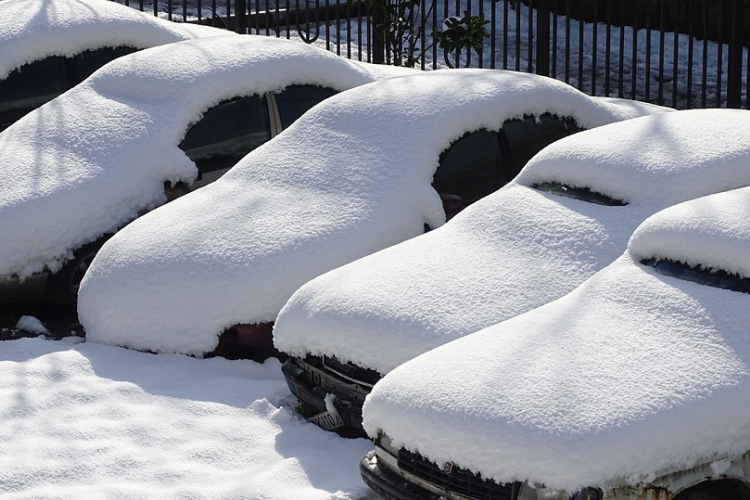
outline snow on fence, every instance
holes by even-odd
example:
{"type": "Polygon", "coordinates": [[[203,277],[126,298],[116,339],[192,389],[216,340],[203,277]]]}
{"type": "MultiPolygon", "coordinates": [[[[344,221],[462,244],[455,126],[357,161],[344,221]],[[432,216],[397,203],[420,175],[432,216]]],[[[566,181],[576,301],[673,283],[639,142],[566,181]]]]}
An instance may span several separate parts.
{"type": "Polygon", "coordinates": [[[342,56],[377,63],[415,65],[424,69],[447,67],[475,67],[500,68],[545,74],[566,82],[589,94],[630,98],[679,108],[738,107],[748,108],[748,35],[744,20],[750,13],[746,0],[523,0],[155,0],[115,0],[130,6],[173,21],[209,24],[238,32],[299,39],[322,46],[342,56]],[[480,48],[458,52],[445,52],[433,39],[433,30],[443,30],[445,19],[462,17],[467,14],[484,18],[487,35],[480,48]]]}

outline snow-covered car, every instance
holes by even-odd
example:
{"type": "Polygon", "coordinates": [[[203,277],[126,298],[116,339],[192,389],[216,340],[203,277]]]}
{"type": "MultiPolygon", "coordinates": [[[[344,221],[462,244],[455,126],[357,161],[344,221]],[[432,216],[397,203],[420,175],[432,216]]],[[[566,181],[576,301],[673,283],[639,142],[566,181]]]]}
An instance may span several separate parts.
{"type": "Polygon", "coordinates": [[[510,137],[496,133],[515,118],[522,126],[545,135],[550,126],[555,136],[566,135],[568,124],[588,128],[665,109],[628,101],[592,98],[563,83],[536,75],[490,70],[442,71],[413,74],[358,87],[330,98],[308,112],[282,134],[247,155],[232,170],[216,182],[139,218],[108,241],[94,260],[80,287],[78,313],[88,339],[142,350],[203,355],[215,349],[223,332],[237,325],[247,325],[247,333],[233,330],[236,344],[251,343],[256,352],[273,352],[270,328],[279,311],[296,289],[316,276],[344,264],[442,225],[446,218],[439,191],[469,197],[477,196],[476,186],[495,190],[521,167],[503,155],[513,153],[499,146],[510,137]],[[465,191],[452,192],[462,184],[442,181],[463,170],[465,191]]]}
{"type": "Polygon", "coordinates": [[[33,111],[0,134],[0,272],[0,299],[32,300],[44,297],[52,302],[74,303],[81,277],[105,238],[139,215],[218,177],[252,149],[277,135],[305,111],[332,94],[382,78],[386,71],[370,72],[366,64],[354,63],[315,46],[273,37],[228,35],[185,41],[140,51],[114,60],[73,89],[33,111]]]}
{"type": "Polygon", "coordinates": [[[439,347],[396,368],[375,385],[364,406],[364,427],[376,440],[376,449],[360,462],[361,475],[372,488],[391,499],[421,498],[602,499],[745,500],[750,497],[750,338],[747,333],[750,312],[750,187],[684,202],[651,216],[633,233],[626,252],[571,293],[547,305],[439,347]]]}
{"type": "Polygon", "coordinates": [[[750,139],[745,132],[750,125],[750,112],[730,110],[694,110],[648,116],[596,128],[557,141],[535,156],[512,183],[463,211],[443,227],[327,273],[302,286],[279,313],[273,333],[276,347],[292,356],[282,366],[290,389],[315,415],[313,421],[328,429],[343,427],[362,433],[361,420],[362,403],[374,384],[393,368],[435,347],[540,306],[564,295],[621,255],[633,230],[649,215],[681,201],[750,184],[750,139]]]}
{"type": "Polygon", "coordinates": [[[27,113],[81,82],[97,69],[113,59],[145,48],[189,39],[227,34],[226,30],[189,24],[168,22],[113,2],[102,0],[5,0],[0,3],[0,132],[27,113]]]}

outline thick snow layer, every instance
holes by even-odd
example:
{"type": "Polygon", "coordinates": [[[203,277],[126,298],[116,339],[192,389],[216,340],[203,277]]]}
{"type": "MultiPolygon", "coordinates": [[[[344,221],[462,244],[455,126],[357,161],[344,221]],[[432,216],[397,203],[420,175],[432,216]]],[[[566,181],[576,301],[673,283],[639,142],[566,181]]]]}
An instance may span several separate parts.
{"type": "Polygon", "coordinates": [[[25,116],[0,135],[0,235],[0,277],[15,274],[25,277],[46,267],[55,271],[74,249],[120,227],[140,213],[165,202],[164,182],[192,181],[198,174],[195,166],[178,146],[186,131],[210,107],[228,98],[279,90],[291,84],[317,84],[341,90],[376,80],[363,68],[324,50],[279,38],[229,35],[188,41],[148,49],[113,61],[75,88],[25,116]]]}
{"type": "Polygon", "coordinates": [[[310,424],[293,412],[278,361],[272,359],[261,365],[250,361],[230,361],[220,358],[200,360],[174,355],[151,355],[94,343],[55,342],[39,339],[21,339],[3,342],[0,351],[0,459],[0,495],[5,500],[37,499],[86,500],[113,499],[266,499],[345,500],[366,498],[369,492],[359,477],[358,461],[372,445],[367,439],[346,440],[310,424]]]}
{"type": "Polygon", "coordinates": [[[694,110],[648,116],[585,131],[553,143],[531,160],[514,182],[463,211],[443,227],[320,276],[301,287],[279,313],[273,334],[277,348],[293,355],[325,354],[385,373],[423,352],[561,297],[622,254],[634,229],[648,216],[676,202],[750,184],[750,139],[745,132],[750,125],[750,112],[735,110],[694,110]],[[551,180],[606,193],[629,204],[623,207],[608,207],[539,192],[529,186],[551,180]]]}
{"type": "Polygon", "coordinates": [[[276,138],[250,153],[220,180],[140,218],[107,242],[90,267],[79,292],[79,318],[91,340],[160,352],[206,353],[215,347],[219,333],[231,325],[274,321],[281,307],[299,286],[328,270],[422,233],[424,222],[435,228],[445,222],[442,203],[430,184],[441,152],[465,132],[482,128],[498,130],[505,120],[527,114],[551,113],[573,117],[581,126],[592,127],[651,112],[657,108],[593,99],[553,79],[528,74],[487,70],[425,72],[383,81],[346,91],[316,106],[276,138]]]}
{"type": "MultiPolygon", "coordinates": [[[[371,436],[383,429],[395,442],[440,463],[450,461],[500,482],[525,480],[572,492],[582,487],[647,482],[657,474],[682,469],[723,456],[735,456],[750,450],[750,421],[747,414],[750,397],[750,340],[746,334],[750,316],[750,296],[661,275],[627,253],[568,295],[540,308],[439,347],[396,368],[377,384],[364,405],[364,426],[371,436]]],[[[675,259],[690,254],[690,259],[701,264],[709,240],[718,253],[740,258],[742,268],[746,266],[750,229],[747,217],[738,215],[750,205],[750,190],[741,193],[723,194],[663,212],[646,222],[633,242],[631,252],[650,242],[646,255],[658,249],[658,254],[675,259]],[[723,252],[723,243],[730,242],[730,250],[723,252]],[[742,240],[744,253],[735,251],[742,240]],[[680,242],[673,239],[676,233],[684,236],[680,242]]]]}
{"type": "Polygon", "coordinates": [[[73,56],[86,50],[104,47],[128,46],[140,49],[189,39],[229,33],[215,28],[169,22],[107,0],[3,0],[0,4],[0,79],[4,78],[13,70],[25,64],[50,56],[73,56]]]}

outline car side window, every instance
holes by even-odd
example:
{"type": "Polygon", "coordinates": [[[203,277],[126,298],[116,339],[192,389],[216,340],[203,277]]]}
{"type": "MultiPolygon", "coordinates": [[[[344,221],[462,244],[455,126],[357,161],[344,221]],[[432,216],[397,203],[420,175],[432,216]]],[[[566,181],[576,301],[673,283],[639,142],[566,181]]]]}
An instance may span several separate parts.
{"type": "Polygon", "coordinates": [[[20,67],[11,72],[8,76],[0,82],[0,131],[28,113],[67,90],[68,84],[64,57],[53,56],[20,67]]]}
{"type": "Polygon", "coordinates": [[[84,80],[98,69],[116,58],[136,52],[138,49],[131,47],[126,47],[109,47],[93,50],[87,50],[67,60],[68,66],[68,83],[69,87],[73,87],[84,80]]]}
{"type": "Polygon", "coordinates": [[[184,139],[179,146],[197,166],[201,174],[211,171],[230,168],[248,153],[271,138],[271,130],[266,97],[255,95],[225,101],[205,112],[202,118],[189,129],[184,139]]]}
{"type": "Polygon", "coordinates": [[[312,85],[290,85],[281,92],[275,95],[283,130],[285,129],[311,108],[320,102],[338,93],[334,89],[312,85]]]}
{"type": "Polygon", "coordinates": [[[510,120],[504,123],[502,130],[508,141],[513,161],[513,167],[508,166],[506,170],[508,176],[507,181],[512,180],[521,170],[531,158],[548,145],[564,137],[572,134],[581,130],[572,119],[568,119],[549,114],[544,114],[538,117],[529,116],[522,119],[510,120]]]}
{"type": "Polygon", "coordinates": [[[445,151],[441,154],[439,166],[434,177],[433,187],[442,195],[455,195],[460,197],[465,204],[469,204],[497,190],[506,183],[504,169],[503,151],[498,133],[485,130],[480,130],[466,134],[457,140],[445,151]]]}

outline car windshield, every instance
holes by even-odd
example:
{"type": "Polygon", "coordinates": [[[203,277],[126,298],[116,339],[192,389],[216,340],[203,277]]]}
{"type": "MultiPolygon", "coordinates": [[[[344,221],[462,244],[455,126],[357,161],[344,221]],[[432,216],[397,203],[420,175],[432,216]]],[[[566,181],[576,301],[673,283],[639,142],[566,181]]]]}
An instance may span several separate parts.
{"type": "Polygon", "coordinates": [[[545,182],[532,185],[531,187],[540,191],[552,193],[558,195],[576,199],[586,202],[609,206],[624,206],[628,204],[621,200],[615,199],[603,194],[596,192],[584,187],[573,187],[557,182],[545,182]]]}
{"type": "Polygon", "coordinates": [[[690,266],[684,263],[666,259],[649,258],[641,260],[641,264],[654,268],[658,272],[663,275],[694,282],[703,285],[750,294],[750,278],[744,278],[736,274],[729,273],[723,270],[706,269],[701,266],[690,266]]]}

